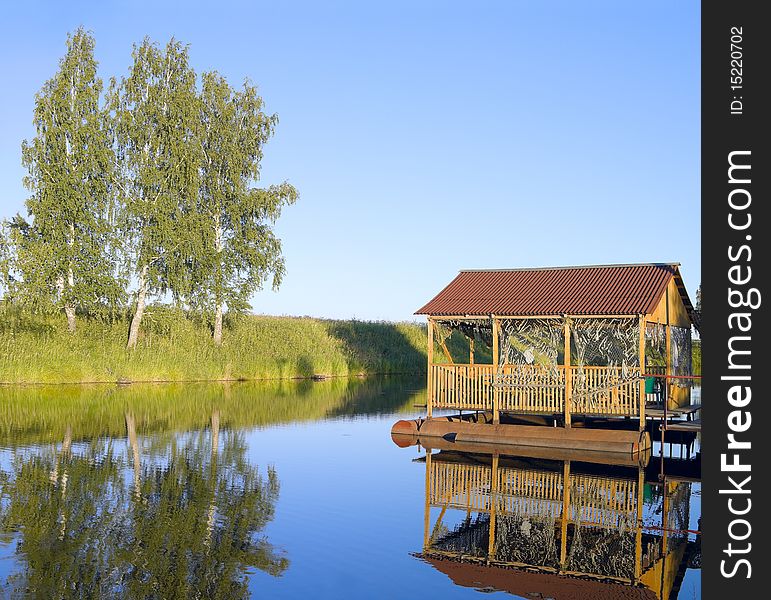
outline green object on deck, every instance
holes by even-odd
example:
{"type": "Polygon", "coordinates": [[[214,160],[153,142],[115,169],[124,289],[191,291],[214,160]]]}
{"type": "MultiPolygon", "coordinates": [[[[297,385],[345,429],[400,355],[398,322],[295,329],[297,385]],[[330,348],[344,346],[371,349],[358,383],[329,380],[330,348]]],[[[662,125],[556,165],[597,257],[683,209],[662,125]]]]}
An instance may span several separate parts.
{"type": "Polygon", "coordinates": [[[645,393],[647,394],[651,394],[655,393],[655,378],[653,377],[646,377],[645,380],[645,393]]]}

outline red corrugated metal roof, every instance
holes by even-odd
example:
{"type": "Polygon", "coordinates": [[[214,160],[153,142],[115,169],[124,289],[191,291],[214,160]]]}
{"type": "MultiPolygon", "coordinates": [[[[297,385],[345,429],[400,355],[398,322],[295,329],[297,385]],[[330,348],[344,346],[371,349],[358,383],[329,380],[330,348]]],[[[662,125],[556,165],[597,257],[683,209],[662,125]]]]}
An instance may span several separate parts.
{"type": "MultiPolygon", "coordinates": [[[[434,298],[415,314],[438,315],[532,315],[620,315],[649,314],[655,309],[671,278],[679,275],[678,263],[654,264],[613,265],[501,270],[463,270],[434,298]]],[[[686,306],[691,306],[685,295],[686,306]]]]}

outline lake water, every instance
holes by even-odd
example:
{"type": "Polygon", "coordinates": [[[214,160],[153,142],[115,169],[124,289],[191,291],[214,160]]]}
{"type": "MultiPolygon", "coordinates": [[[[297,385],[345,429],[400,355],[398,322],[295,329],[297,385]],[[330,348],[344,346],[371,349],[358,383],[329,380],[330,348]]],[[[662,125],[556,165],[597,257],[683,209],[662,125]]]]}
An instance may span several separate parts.
{"type": "Polygon", "coordinates": [[[422,416],[425,399],[424,377],[385,379],[216,384],[18,387],[0,387],[0,597],[56,598],[402,598],[463,598],[490,592],[499,597],[572,599],[585,598],[700,598],[699,551],[700,484],[688,475],[688,461],[665,459],[663,472],[655,455],[645,463],[566,460],[559,456],[512,456],[476,448],[433,448],[399,447],[389,437],[395,420],[422,416]]]}

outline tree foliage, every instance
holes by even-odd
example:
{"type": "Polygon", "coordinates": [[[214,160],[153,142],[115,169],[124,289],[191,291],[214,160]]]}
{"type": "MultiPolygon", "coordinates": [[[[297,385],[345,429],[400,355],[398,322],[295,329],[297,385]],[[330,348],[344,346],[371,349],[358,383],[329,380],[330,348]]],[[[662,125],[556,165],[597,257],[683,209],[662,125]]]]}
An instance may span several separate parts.
{"type": "Polygon", "coordinates": [[[200,150],[196,138],[197,105],[196,76],[189,64],[188,48],[172,38],[164,50],[147,38],[133,50],[133,62],[128,75],[120,81],[112,80],[108,104],[114,113],[119,166],[118,185],[125,218],[124,231],[131,270],[138,280],[137,301],[129,342],[130,347],[134,347],[147,295],[169,292],[178,295],[183,286],[188,259],[193,250],[193,240],[196,224],[195,203],[197,188],[200,150]]]}
{"type": "Polygon", "coordinates": [[[93,37],[81,28],[67,39],[67,52],[57,71],[36,97],[34,117],[36,137],[22,146],[23,162],[29,173],[24,182],[32,194],[27,203],[28,219],[18,215],[6,225],[7,235],[0,236],[0,276],[10,298],[38,309],[63,309],[74,332],[76,310],[88,314],[125,305],[129,280],[136,285],[127,347],[136,347],[146,304],[154,298],[171,297],[175,302],[214,315],[214,340],[221,343],[223,311],[243,312],[249,305],[249,298],[271,278],[275,289],[285,273],[280,241],[272,230],[283,206],[295,202],[298,193],[289,183],[257,188],[264,145],[273,134],[278,116],[263,113],[263,100],[248,81],[236,91],[216,72],[205,73],[200,81],[190,64],[188,47],[172,38],[164,48],[147,38],[133,49],[131,66],[126,76],[113,79],[102,103],[102,81],[97,75],[93,37]]]}
{"type": "Polygon", "coordinates": [[[258,569],[277,577],[285,571],[290,561],[263,536],[264,527],[273,519],[280,486],[276,471],[270,467],[265,475],[249,463],[243,438],[227,431],[222,442],[217,444],[218,428],[178,435],[163,434],[142,439],[129,429],[129,443],[122,445],[120,439],[85,441],[76,450],[69,435],[59,449],[42,446],[17,455],[9,465],[0,466],[0,491],[5,500],[0,507],[0,531],[18,531],[18,569],[5,583],[12,597],[67,598],[248,598],[246,571],[258,569]]]}
{"type": "Polygon", "coordinates": [[[36,97],[34,114],[35,138],[22,144],[22,161],[28,173],[23,182],[32,194],[26,202],[29,221],[19,214],[10,222],[10,243],[14,250],[14,269],[19,275],[18,284],[13,286],[12,294],[21,301],[44,307],[56,306],[65,309],[72,331],[76,309],[92,312],[118,306],[123,299],[125,284],[117,270],[117,239],[114,234],[115,212],[112,181],[114,160],[109,122],[100,103],[102,81],[97,74],[93,37],[81,28],[67,39],[67,51],[54,77],[47,81],[36,97]]]}
{"type": "Polygon", "coordinates": [[[702,295],[701,284],[700,284],[696,292],[696,307],[697,312],[701,313],[702,309],[702,295]]]}
{"type": "Polygon", "coordinates": [[[186,291],[189,302],[215,314],[214,333],[215,342],[221,342],[223,308],[238,312],[249,307],[248,298],[272,276],[274,288],[278,287],[285,272],[280,240],[275,236],[272,227],[285,205],[294,203],[297,197],[296,189],[288,183],[262,188],[253,187],[259,178],[264,145],[272,135],[277,121],[277,115],[266,115],[263,111],[263,102],[254,86],[245,81],[241,90],[234,90],[223,77],[213,71],[203,75],[200,99],[200,123],[199,136],[202,154],[198,211],[202,221],[198,230],[201,237],[199,252],[189,271],[191,284],[186,291]]]}

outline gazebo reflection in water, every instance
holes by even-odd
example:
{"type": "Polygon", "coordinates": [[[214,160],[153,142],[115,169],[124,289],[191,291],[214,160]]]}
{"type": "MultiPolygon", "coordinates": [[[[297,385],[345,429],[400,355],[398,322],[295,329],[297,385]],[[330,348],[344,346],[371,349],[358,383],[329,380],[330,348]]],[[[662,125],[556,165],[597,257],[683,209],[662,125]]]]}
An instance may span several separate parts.
{"type": "Polygon", "coordinates": [[[699,480],[697,475],[668,476],[645,457],[600,456],[606,464],[599,464],[596,454],[531,448],[521,451],[482,444],[467,445],[432,439],[425,449],[425,508],[422,552],[414,554],[451,578],[456,584],[486,591],[504,591],[521,596],[570,600],[597,598],[647,598],[665,600],[676,599],[687,567],[700,565],[700,536],[690,521],[691,482],[699,480]]]}

